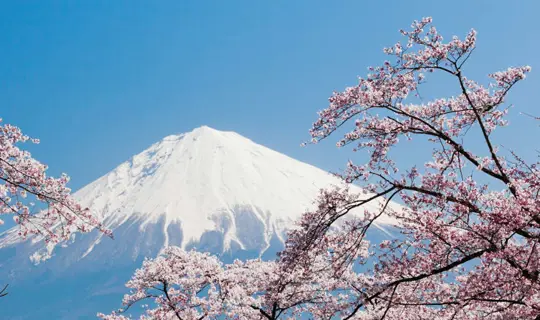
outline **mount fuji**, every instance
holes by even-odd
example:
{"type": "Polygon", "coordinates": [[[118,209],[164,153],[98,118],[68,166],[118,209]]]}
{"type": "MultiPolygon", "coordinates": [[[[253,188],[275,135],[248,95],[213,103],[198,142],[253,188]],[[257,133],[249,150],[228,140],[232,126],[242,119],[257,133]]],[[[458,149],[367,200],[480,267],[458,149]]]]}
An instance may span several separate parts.
{"type": "MultiPolygon", "coordinates": [[[[0,281],[10,283],[10,294],[0,300],[1,316],[11,319],[94,319],[97,311],[106,312],[119,307],[118,302],[126,291],[123,285],[145,257],[155,257],[163,247],[173,245],[219,254],[225,261],[237,258],[273,258],[282,247],[287,231],[301,214],[310,208],[320,189],[344,184],[341,180],[322,170],[271,150],[233,132],[223,132],[204,126],[187,133],[168,136],[75,193],[75,198],[94,212],[114,234],[114,240],[96,232],[75,235],[70,240],[55,246],[47,245],[37,237],[24,241],[17,237],[15,228],[0,234],[0,281]]],[[[390,218],[383,218],[379,223],[380,236],[385,237],[385,227],[394,224],[390,218]]],[[[349,186],[352,192],[363,192],[358,186],[349,186]]]]}

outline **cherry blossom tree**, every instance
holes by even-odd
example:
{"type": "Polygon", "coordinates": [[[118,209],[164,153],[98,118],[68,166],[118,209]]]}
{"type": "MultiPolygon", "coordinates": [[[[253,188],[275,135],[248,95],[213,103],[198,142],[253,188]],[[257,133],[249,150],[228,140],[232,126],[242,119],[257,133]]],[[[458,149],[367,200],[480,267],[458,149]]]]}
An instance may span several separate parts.
{"type": "MultiPolygon", "coordinates": [[[[92,215],[89,209],[83,208],[72,198],[70,189],[65,186],[69,180],[68,176],[63,175],[59,178],[53,178],[46,175],[47,166],[34,159],[29,152],[18,148],[22,144],[29,141],[39,143],[38,139],[31,139],[23,133],[18,127],[8,124],[2,124],[0,118],[0,225],[5,223],[1,216],[12,216],[19,229],[18,236],[25,238],[31,235],[40,236],[47,242],[57,242],[68,239],[72,232],[87,232],[95,228],[111,236],[111,232],[105,229],[101,223],[92,215]]],[[[5,287],[0,293],[0,297],[6,294],[5,287]]]]}
{"type": "Polygon", "coordinates": [[[99,317],[106,320],[129,319],[127,315],[135,304],[139,304],[144,310],[139,319],[294,319],[305,314],[316,315],[322,319],[329,319],[341,309],[340,304],[350,296],[342,294],[350,287],[345,281],[346,277],[335,277],[334,272],[328,272],[330,259],[316,259],[309,269],[297,268],[294,273],[281,273],[276,261],[263,261],[259,259],[244,261],[237,260],[233,263],[224,266],[215,256],[195,251],[186,251],[177,247],[166,247],[158,258],[145,260],[142,267],[136,271],[132,278],[126,285],[132,291],[123,298],[123,308],[108,315],[98,313],[99,317]],[[286,279],[286,284],[276,289],[270,287],[269,283],[276,283],[281,279],[286,279]]]}
{"type": "MultiPolygon", "coordinates": [[[[540,183],[538,162],[530,164],[513,152],[501,153],[493,140],[493,130],[507,124],[505,101],[509,90],[530,71],[530,67],[517,67],[490,74],[492,81],[487,87],[464,76],[464,68],[475,47],[477,33],[472,29],[463,41],[455,37],[446,43],[428,18],[413,23],[411,31],[401,31],[407,40],[405,44],[398,43],[384,51],[393,59],[374,69],[355,86],[333,95],[329,107],[321,112],[311,131],[314,143],[327,138],[340,128],[352,123],[352,128],[338,143],[339,147],[350,145],[369,154],[369,160],[363,164],[349,163],[343,177],[347,182],[362,182],[370,195],[352,199],[344,192],[337,191],[324,198],[328,206],[317,212],[304,215],[300,229],[291,232],[286,250],[280,256],[282,267],[295,269],[299,261],[309,260],[309,253],[314,250],[323,251],[326,245],[323,240],[336,220],[345,215],[353,208],[382,199],[401,198],[406,210],[393,211],[383,202],[380,211],[367,213],[357,227],[367,231],[382,214],[397,219],[403,238],[384,242],[371,253],[375,265],[356,286],[359,298],[342,314],[344,319],[362,318],[417,319],[540,319],[540,257],[539,253],[540,227],[540,183]],[[425,163],[406,168],[401,175],[392,151],[402,140],[425,139],[433,145],[432,158],[425,163]],[[419,97],[419,88],[430,73],[439,73],[454,80],[458,95],[424,102],[419,97]],[[484,148],[471,148],[472,141],[481,141],[484,148]]],[[[353,262],[345,251],[335,257],[338,266],[353,262]]]]}
{"type": "MultiPolygon", "coordinates": [[[[32,234],[41,236],[48,242],[57,242],[68,239],[73,231],[87,232],[94,228],[98,229],[111,236],[111,231],[105,229],[98,219],[92,215],[88,208],[83,208],[71,197],[71,191],[66,185],[70,178],[64,174],[59,178],[53,178],[46,175],[47,166],[34,159],[28,151],[20,149],[19,145],[30,140],[34,143],[39,143],[39,139],[31,139],[23,133],[18,127],[4,123],[0,128],[0,215],[11,215],[20,228],[19,236],[26,237],[32,234]],[[35,201],[45,204],[45,209],[35,205],[35,201]],[[27,197],[33,195],[33,200],[27,197]]],[[[5,223],[0,218],[0,224],[5,223]]]]}
{"type": "MultiPolygon", "coordinates": [[[[349,162],[342,176],[347,183],[359,183],[366,189],[364,194],[352,194],[346,189],[322,190],[315,210],[305,213],[289,234],[284,249],[274,262],[255,261],[237,262],[214,273],[211,288],[203,305],[209,307],[204,316],[237,319],[279,319],[307,317],[324,319],[540,319],[540,187],[539,162],[530,162],[510,150],[502,152],[495,142],[494,129],[507,125],[507,95],[514,85],[525,78],[531,67],[514,67],[488,75],[491,81],[485,85],[465,77],[465,68],[476,46],[476,32],[472,29],[463,40],[454,37],[446,43],[431,22],[431,17],[413,22],[411,31],[400,31],[407,41],[383,50],[390,57],[381,66],[370,68],[370,73],[356,85],[334,94],[311,130],[312,142],[316,143],[350,127],[337,144],[339,148],[349,145],[369,158],[363,163],[349,162]],[[410,141],[418,141],[432,153],[422,162],[405,167],[397,162],[396,148],[410,141]],[[365,236],[382,216],[394,219],[400,237],[370,245],[365,236]],[[424,101],[418,90],[429,79],[443,79],[455,84],[453,96],[424,101]],[[359,207],[379,208],[351,218],[351,211],[359,207]],[[389,205],[391,201],[400,201],[404,207],[389,205]]],[[[196,282],[199,277],[181,273],[182,281],[196,282]]],[[[155,310],[167,307],[161,294],[155,310]]],[[[181,308],[198,309],[184,298],[181,308]]],[[[197,253],[187,253],[186,260],[196,259],[197,253]]],[[[159,264],[166,264],[169,259],[161,259],[159,264]]],[[[196,319],[187,315],[184,319],[196,319]]]]}
{"type": "Polygon", "coordinates": [[[177,247],[170,247],[165,249],[161,256],[152,260],[145,260],[141,269],[137,270],[132,279],[125,285],[133,290],[124,297],[123,303],[126,307],[110,315],[98,314],[104,319],[128,319],[121,314],[139,302],[152,299],[157,308],[147,308],[147,313],[140,319],[202,319],[216,313],[217,280],[223,272],[223,267],[217,258],[208,254],[194,251],[187,252],[177,247]]]}

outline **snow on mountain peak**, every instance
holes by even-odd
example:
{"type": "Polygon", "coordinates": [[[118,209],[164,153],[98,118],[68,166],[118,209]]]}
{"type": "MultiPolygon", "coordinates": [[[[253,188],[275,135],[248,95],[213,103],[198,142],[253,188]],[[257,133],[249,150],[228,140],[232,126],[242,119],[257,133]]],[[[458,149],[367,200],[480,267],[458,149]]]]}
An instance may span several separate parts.
{"type": "MultiPolygon", "coordinates": [[[[203,242],[209,243],[225,251],[235,248],[264,252],[276,238],[281,243],[286,231],[297,218],[311,206],[320,189],[342,183],[339,179],[320,169],[293,159],[256,143],[234,132],[225,132],[202,126],[188,133],[167,136],[105,175],[76,192],[75,196],[83,205],[91,208],[115,234],[116,238],[111,245],[119,247],[116,252],[130,251],[132,257],[149,254],[168,245],[180,245],[184,247],[203,242]]],[[[103,239],[99,234],[83,244],[76,241],[68,246],[79,247],[71,252],[79,260],[90,255],[103,239]]],[[[34,259],[38,262],[51,256],[52,248],[42,249],[34,259]]],[[[0,237],[0,247],[15,244],[9,233],[0,237]]],[[[35,252],[28,253],[35,256],[35,252]]]]}

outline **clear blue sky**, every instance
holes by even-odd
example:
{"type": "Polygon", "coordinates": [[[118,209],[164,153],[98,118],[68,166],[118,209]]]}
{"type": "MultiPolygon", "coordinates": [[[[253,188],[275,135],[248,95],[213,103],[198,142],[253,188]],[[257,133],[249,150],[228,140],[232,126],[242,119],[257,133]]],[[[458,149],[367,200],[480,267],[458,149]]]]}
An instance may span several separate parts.
{"type": "MultiPolygon", "coordinates": [[[[0,116],[42,141],[41,145],[31,149],[36,157],[49,165],[51,173],[67,172],[72,178],[71,187],[77,189],[97,178],[166,135],[188,131],[201,125],[208,125],[217,129],[235,131],[273,149],[328,170],[339,170],[350,153],[336,150],[332,142],[300,149],[299,144],[309,138],[307,132],[318,111],[326,106],[330,93],[356,83],[356,77],[365,74],[367,66],[379,64],[384,58],[381,48],[400,40],[399,29],[409,27],[411,20],[433,15],[435,24],[447,38],[455,34],[462,36],[472,27],[478,30],[479,46],[467,70],[468,76],[484,78],[485,74],[514,65],[530,64],[533,68],[530,78],[515,90],[512,100],[519,108],[539,115],[536,95],[540,87],[540,2],[532,1],[211,1],[0,1],[0,116]]],[[[518,126],[505,133],[502,140],[517,142],[517,149],[533,155],[528,149],[539,144],[529,128],[518,126]]]]}

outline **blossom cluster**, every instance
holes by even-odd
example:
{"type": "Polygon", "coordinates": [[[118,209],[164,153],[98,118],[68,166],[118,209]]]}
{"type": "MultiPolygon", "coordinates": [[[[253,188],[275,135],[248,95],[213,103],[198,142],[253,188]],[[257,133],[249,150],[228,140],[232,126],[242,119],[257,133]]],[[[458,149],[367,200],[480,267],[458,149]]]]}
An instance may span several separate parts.
{"type": "MultiPolygon", "coordinates": [[[[47,166],[32,157],[29,152],[19,148],[20,144],[30,141],[34,143],[39,143],[39,139],[31,139],[17,127],[9,124],[1,124],[0,118],[0,216],[12,216],[15,223],[19,225],[19,236],[24,238],[33,235],[38,235],[48,242],[58,242],[68,239],[71,234],[76,231],[86,232],[96,228],[108,234],[112,235],[91,212],[88,208],[84,208],[71,197],[71,191],[66,185],[70,178],[65,174],[58,178],[50,177],[46,175],[47,166]]],[[[0,218],[0,225],[5,222],[0,218]]]]}

